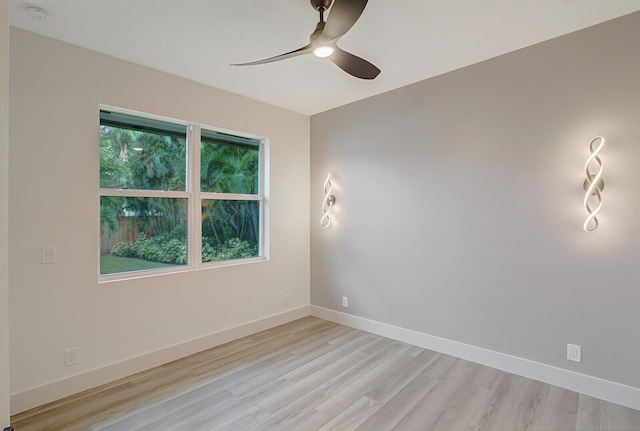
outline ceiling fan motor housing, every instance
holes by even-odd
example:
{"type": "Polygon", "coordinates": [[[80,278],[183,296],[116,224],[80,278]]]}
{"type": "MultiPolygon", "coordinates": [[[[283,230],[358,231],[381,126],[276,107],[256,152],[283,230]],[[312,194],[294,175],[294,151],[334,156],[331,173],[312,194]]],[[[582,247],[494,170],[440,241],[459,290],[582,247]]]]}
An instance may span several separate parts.
{"type": "Polygon", "coordinates": [[[334,0],[311,0],[311,3],[315,10],[327,10],[331,5],[333,1],[334,0]]]}

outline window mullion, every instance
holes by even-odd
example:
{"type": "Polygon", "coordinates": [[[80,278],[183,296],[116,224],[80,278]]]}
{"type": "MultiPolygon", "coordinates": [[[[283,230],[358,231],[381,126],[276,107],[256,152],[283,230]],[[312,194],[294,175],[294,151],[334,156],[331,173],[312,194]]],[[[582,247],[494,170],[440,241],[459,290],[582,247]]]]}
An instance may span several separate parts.
{"type": "Polygon", "coordinates": [[[201,130],[199,125],[189,125],[188,148],[188,162],[187,171],[188,177],[187,181],[190,198],[191,196],[189,210],[189,255],[189,264],[196,267],[200,266],[202,261],[201,257],[202,251],[202,231],[200,193],[200,162],[201,130]]]}
{"type": "Polygon", "coordinates": [[[183,191],[174,191],[152,190],[121,189],[106,189],[103,188],[99,189],[99,196],[119,197],[141,197],[148,198],[188,198],[188,193],[183,191]]]}
{"type": "Polygon", "coordinates": [[[257,201],[262,199],[260,195],[254,194],[248,195],[250,194],[244,194],[222,193],[206,193],[202,192],[200,195],[200,199],[223,200],[238,200],[257,201]]]}
{"type": "Polygon", "coordinates": [[[259,153],[259,184],[260,206],[260,224],[259,255],[267,259],[269,258],[268,254],[269,250],[269,234],[266,230],[267,226],[269,226],[268,218],[269,212],[268,207],[269,203],[267,193],[270,188],[268,183],[270,176],[268,171],[269,169],[269,163],[268,156],[270,153],[268,150],[269,141],[264,138],[260,140],[259,153]]]}

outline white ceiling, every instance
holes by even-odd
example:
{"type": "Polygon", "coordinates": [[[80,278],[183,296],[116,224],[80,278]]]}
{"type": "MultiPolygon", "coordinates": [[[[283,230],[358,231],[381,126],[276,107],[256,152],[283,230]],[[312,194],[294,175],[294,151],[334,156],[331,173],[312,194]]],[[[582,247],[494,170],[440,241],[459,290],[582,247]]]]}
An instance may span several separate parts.
{"type": "Polygon", "coordinates": [[[368,60],[383,71],[374,81],[361,80],[346,74],[329,61],[306,55],[266,65],[235,67],[229,64],[256,60],[290,51],[306,44],[319,17],[307,0],[11,0],[11,25],[160,70],[305,114],[311,115],[472,64],[564,34],[640,10],[639,0],[370,0],[359,21],[338,43],[342,48],[368,60]],[[37,6],[49,11],[50,17],[44,21],[36,21],[27,14],[26,6],[37,6]]]}

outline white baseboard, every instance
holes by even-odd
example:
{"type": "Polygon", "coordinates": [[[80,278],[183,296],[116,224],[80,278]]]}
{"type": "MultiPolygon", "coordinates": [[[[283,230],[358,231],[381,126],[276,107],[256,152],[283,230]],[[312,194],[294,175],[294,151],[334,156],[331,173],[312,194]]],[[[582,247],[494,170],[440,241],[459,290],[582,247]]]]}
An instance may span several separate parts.
{"type": "Polygon", "coordinates": [[[640,389],[544,364],[462,343],[395,326],[348,314],[312,305],[310,315],[326,320],[414,345],[449,355],[556,386],[634,409],[640,410],[640,389]]]}
{"type": "Polygon", "coordinates": [[[305,317],[310,315],[310,306],[304,306],[299,308],[227,329],[196,339],[93,370],[31,389],[11,395],[11,414],[13,415],[45,404],[137,373],[208,349],[243,337],[305,317]]]}

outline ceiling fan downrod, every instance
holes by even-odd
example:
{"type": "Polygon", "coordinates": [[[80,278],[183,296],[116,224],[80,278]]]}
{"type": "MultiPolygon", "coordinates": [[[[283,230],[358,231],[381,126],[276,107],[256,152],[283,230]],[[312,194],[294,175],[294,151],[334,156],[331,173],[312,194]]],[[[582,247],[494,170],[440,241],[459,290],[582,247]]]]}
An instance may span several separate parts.
{"type": "Polygon", "coordinates": [[[333,1],[334,0],[311,0],[311,3],[315,10],[317,10],[320,14],[320,22],[324,23],[324,12],[329,9],[333,1]]]}

